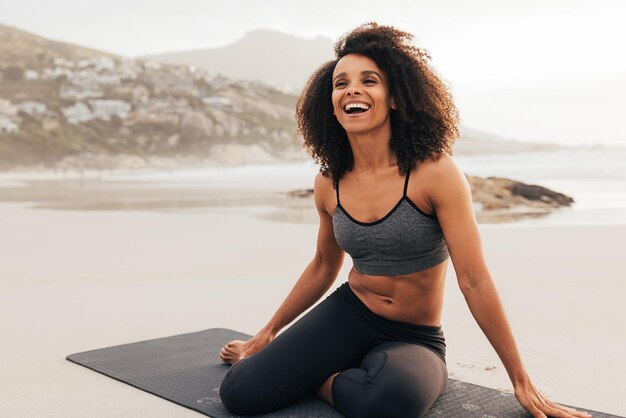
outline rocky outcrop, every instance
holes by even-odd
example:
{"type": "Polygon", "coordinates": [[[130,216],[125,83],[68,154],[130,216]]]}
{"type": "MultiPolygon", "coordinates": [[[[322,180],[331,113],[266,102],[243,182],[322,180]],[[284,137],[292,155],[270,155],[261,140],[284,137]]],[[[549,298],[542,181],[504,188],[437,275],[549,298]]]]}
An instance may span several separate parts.
{"type": "Polygon", "coordinates": [[[522,205],[532,208],[555,208],[565,206],[569,206],[574,202],[573,198],[538,185],[527,184],[507,178],[497,177],[490,177],[484,178],[472,176],[467,176],[472,192],[474,202],[480,204],[482,210],[493,210],[510,209],[516,206],[522,205]]]}

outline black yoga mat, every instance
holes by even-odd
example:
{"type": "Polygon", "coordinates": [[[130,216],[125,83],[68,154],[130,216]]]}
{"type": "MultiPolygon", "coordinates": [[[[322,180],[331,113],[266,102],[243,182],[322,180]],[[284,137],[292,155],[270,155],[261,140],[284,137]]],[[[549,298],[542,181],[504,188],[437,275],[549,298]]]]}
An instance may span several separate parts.
{"type": "MultiPolygon", "coordinates": [[[[223,328],[214,328],[201,331],[104,348],[68,355],[68,360],[190,409],[215,418],[238,417],[227,410],[220,401],[219,386],[230,366],[221,362],[218,353],[224,344],[234,339],[247,340],[250,335],[223,328]]],[[[428,413],[426,417],[459,417],[470,418],[531,417],[518,403],[513,395],[477,385],[449,379],[447,387],[428,413]]],[[[281,410],[258,416],[279,418],[284,417],[343,417],[325,402],[312,395],[281,410]]],[[[617,416],[578,408],[587,411],[595,417],[615,417],[617,416]]]]}

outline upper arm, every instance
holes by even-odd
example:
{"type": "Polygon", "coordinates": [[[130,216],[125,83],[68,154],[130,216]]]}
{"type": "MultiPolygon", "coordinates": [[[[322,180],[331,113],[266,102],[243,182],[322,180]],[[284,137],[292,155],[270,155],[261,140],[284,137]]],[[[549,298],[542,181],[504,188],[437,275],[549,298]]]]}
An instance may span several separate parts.
{"type": "Polygon", "coordinates": [[[342,265],[345,253],[336,241],[333,228],[332,218],[328,210],[335,207],[335,191],[332,186],[332,179],[325,177],[319,172],[315,178],[314,189],[314,195],[315,205],[320,218],[317,240],[315,259],[320,267],[324,270],[330,271],[335,278],[342,265]]]}
{"type": "Polygon", "coordinates": [[[456,273],[459,285],[462,291],[472,289],[480,280],[491,278],[484,259],[480,234],[473,207],[471,189],[468,181],[465,175],[452,159],[445,153],[438,161],[433,163],[428,184],[432,185],[428,193],[446,240],[451,259],[456,273]]]}

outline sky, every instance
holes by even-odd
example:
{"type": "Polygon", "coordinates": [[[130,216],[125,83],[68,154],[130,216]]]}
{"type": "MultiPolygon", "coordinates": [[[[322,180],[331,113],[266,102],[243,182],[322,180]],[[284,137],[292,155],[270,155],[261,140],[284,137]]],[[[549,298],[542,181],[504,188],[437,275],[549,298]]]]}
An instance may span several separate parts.
{"type": "Polygon", "coordinates": [[[131,57],[157,53],[228,45],[254,29],[273,29],[307,38],[322,36],[335,40],[359,24],[373,20],[414,33],[416,44],[430,52],[433,66],[449,85],[465,125],[514,140],[568,144],[608,144],[626,146],[626,127],[623,122],[626,109],[626,55],[622,52],[626,38],[626,1],[622,0],[429,0],[340,2],[336,0],[297,1],[269,0],[132,0],[85,1],[59,0],[53,2],[0,0],[0,23],[14,26],[51,39],[73,43],[131,57]]]}

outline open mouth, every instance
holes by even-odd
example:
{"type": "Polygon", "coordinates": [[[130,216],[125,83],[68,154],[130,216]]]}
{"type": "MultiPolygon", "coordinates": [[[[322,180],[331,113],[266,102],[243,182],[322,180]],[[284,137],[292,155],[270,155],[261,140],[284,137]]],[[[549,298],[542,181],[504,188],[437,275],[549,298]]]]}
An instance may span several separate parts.
{"type": "Polygon", "coordinates": [[[348,115],[357,114],[361,114],[366,112],[370,109],[370,105],[363,103],[349,103],[351,104],[347,104],[344,108],[344,110],[348,115]]]}

